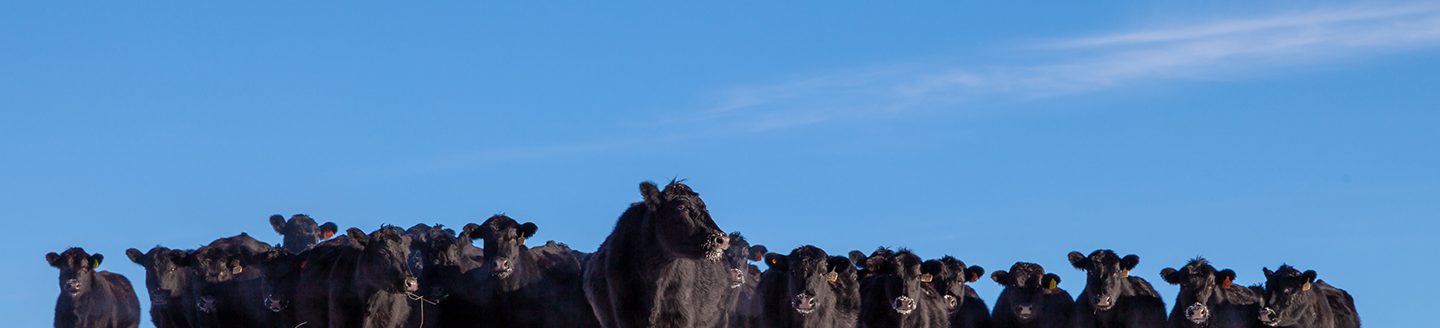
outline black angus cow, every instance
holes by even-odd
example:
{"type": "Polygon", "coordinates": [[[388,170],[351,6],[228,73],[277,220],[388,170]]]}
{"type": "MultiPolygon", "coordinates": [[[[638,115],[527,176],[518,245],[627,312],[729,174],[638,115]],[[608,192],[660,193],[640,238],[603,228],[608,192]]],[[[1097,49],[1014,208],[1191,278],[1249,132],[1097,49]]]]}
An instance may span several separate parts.
{"type": "Polygon", "coordinates": [[[282,247],[295,255],[311,248],[322,240],[330,238],[337,232],[337,225],[332,222],[317,225],[316,221],[307,215],[303,214],[295,214],[287,221],[282,215],[276,214],[269,217],[269,222],[276,232],[283,236],[282,247]]]}
{"type": "Polygon", "coordinates": [[[1226,269],[1218,271],[1204,258],[1196,258],[1191,260],[1178,270],[1174,268],[1163,268],[1160,274],[1163,280],[1171,284],[1181,286],[1174,307],[1169,314],[1168,327],[1175,328],[1228,328],[1263,327],[1258,318],[1261,293],[1256,290],[1232,284],[1236,276],[1234,270],[1226,269]]]}
{"type": "Polygon", "coordinates": [[[293,297],[301,278],[300,255],[296,255],[283,248],[274,248],[265,252],[251,256],[244,261],[253,270],[257,270],[261,273],[259,286],[263,298],[261,302],[263,307],[273,313],[275,318],[271,320],[282,327],[293,327],[300,324],[297,313],[292,307],[294,301],[293,297]]]}
{"type": "Polygon", "coordinates": [[[979,266],[968,266],[963,262],[951,256],[946,256],[938,260],[929,260],[922,264],[921,273],[931,275],[933,288],[941,293],[945,309],[949,316],[950,327],[961,328],[982,328],[990,326],[990,320],[989,307],[968,284],[976,281],[985,274],[985,269],[979,266]]]}
{"type": "Polygon", "coordinates": [[[1009,271],[1001,270],[992,273],[990,278],[1004,287],[991,313],[992,326],[998,328],[1054,328],[1069,327],[1069,322],[1074,306],[1074,300],[1068,292],[1058,286],[1061,280],[1059,276],[1052,273],[1046,273],[1043,267],[1037,264],[1024,262],[1017,262],[1011,266],[1009,271]]]}
{"type": "Polygon", "coordinates": [[[357,247],[340,247],[338,256],[331,265],[326,283],[327,293],[327,323],[329,327],[400,327],[407,324],[412,306],[411,295],[418,290],[418,282],[410,270],[410,239],[401,229],[391,226],[384,226],[368,235],[356,228],[349,228],[346,235],[357,247]]]}
{"type": "Polygon", "coordinates": [[[863,283],[866,279],[873,271],[870,267],[870,263],[872,259],[879,261],[884,261],[894,254],[894,250],[883,247],[879,247],[868,256],[858,250],[852,250],[847,254],[852,263],[858,267],[857,278],[863,283]]]}
{"type": "Polygon", "coordinates": [[[1130,270],[1136,267],[1140,260],[1138,256],[1132,254],[1121,257],[1111,250],[1101,249],[1093,252],[1088,256],[1073,251],[1068,254],[1068,258],[1073,267],[1087,271],[1086,286],[1077,297],[1075,311],[1072,315],[1073,327],[1096,328],[1155,328],[1164,327],[1166,320],[1163,300],[1145,279],[1129,275],[1130,270]]]}
{"type": "Polygon", "coordinates": [[[944,308],[943,296],[929,284],[936,277],[921,273],[922,259],[905,248],[887,256],[888,252],[878,251],[867,260],[866,268],[873,271],[860,285],[861,305],[859,326],[868,328],[891,327],[949,327],[948,314],[944,308]]]}
{"type": "Polygon", "coordinates": [[[190,289],[185,302],[194,304],[194,310],[189,313],[189,322],[196,327],[245,327],[272,326],[277,324],[278,316],[264,306],[263,272],[253,260],[261,254],[271,251],[272,247],[251,237],[244,232],[236,236],[218,239],[178,259],[175,264],[192,269],[190,289]]]}
{"type": "Polygon", "coordinates": [[[853,327],[858,323],[860,308],[860,293],[855,267],[846,257],[830,256],[818,247],[807,245],[794,249],[789,255],[767,254],[765,260],[768,267],[755,293],[759,296],[759,327],[853,327]]]}
{"type": "Polygon", "coordinates": [[[478,225],[470,224],[465,227],[465,232],[476,232],[483,241],[484,263],[467,279],[478,284],[460,296],[479,306],[479,322],[486,326],[509,327],[599,327],[598,322],[584,294],[581,279],[582,267],[568,247],[551,241],[542,246],[527,248],[524,242],[538,231],[538,226],[532,222],[520,223],[505,215],[495,215],[478,225]]]}
{"type": "Polygon", "coordinates": [[[437,326],[444,316],[442,303],[450,296],[450,288],[447,284],[452,280],[459,279],[462,270],[460,262],[464,257],[459,254],[457,239],[454,231],[438,224],[432,226],[424,224],[417,224],[406,230],[406,235],[411,238],[410,267],[417,280],[417,292],[410,297],[416,300],[413,304],[418,310],[412,310],[406,324],[411,327],[427,326],[437,326]]]}
{"type": "Polygon", "coordinates": [[[133,262],[143,267],[146,273],[145,282],[150,302],[150,314],[152,322],[157,328],[191,327],[186,315],[187,311],[194,311],[193,304],[184,301],[186,293],[190,290],[189,283],[192,269],[176,264],[177,259],[185,257],[188,252],[183,250],[175,250],[160,246],[156,246],[143,253],[137,249],[131,248],[126,250],[127,257],[133,262]]]}
{"type": "Polygon", "coordinates": [[[738,327],[732,323],[740,313],[741,301],[748,294],[753,293],[753,287],[759,282],[751,278],[748,260],[751,256],[749,242],[738,232],[732,232],[727,237],[729,241],[727,248],[722,256],[721,261],[724,265],[715,269],[723,270],[722,274],[726,275],[729,279],[728,289],[724,292],[720,303],[722,312],[728,314],[724,321],[712,323],[712,327],[738,327]]]}
{"type": "Polygon", "coordinates": [[[1332,286],[1322,280],[1316,281],[1317,273],[1312,270],[1301,272],[1289,265],[1282,265],[1276,272],[1266,268],[1262,269],[1266,278],[1263,294],[1264,303],[1259,315],[1259,320],[1264,324],[1271,327],[1346,328],[1360,328],[1360,320],[1351,295],[1347,292],[1332,286]]]}
{"type": "Polygon", "coordinates": [[[731,283],[721,256],[728,247],[729,239],[712,219],[703,201],[690,187],[680,182],[672,181],[663,191],[650,181],[639,184],[643,201],[632,204],[618,220],[613,231],[590,258],[584,270],[584,289],[597,317],[604,327],[691,327],[715,325],[728,319],[723,298],[731,283]]]}
{"type": "Polygon", "coordinates": [[[59,279],[60,291],[55,310],[54,327],[137,327],[140,319],[138,299],[129,281],[121,275],[104,271],[95,271],[103,261],[104,256],[100,254],[89,254],[83,248],[70,248],[59,254],[52,252],[46,254],[46,260],[50,266],[60,270],[59,279]]]}
{"type": "MultiPolygon", "coordinates": [[[[297,270],[294,277],[294,289],[288,290],[290,296],[272,295],[273,299],[290,301],[290,305],[287,310],[292,318],[285,323],[285,327],[329,327],[329,300],[331,270],[342,256],[363,251],[363,246],[356,242],[347,235],[341,235],[322,242],[302,253],[294,256],[292,262],[297,270]]],[[[288,291],[283,288],[276,288],[276,291],[288,291]]]]}
{"type": "MultiPolygon", "coordinates": [[[[735,302],[735,309],[731,316],[729,328],[749,328],[756,327],[758,323],[761,298],[757,295],[759,284],[762,278],[762,273],[756,265],[748,263],[752,261],[763,261],[768,250],[765,246],[756,244],[745,248],[745,259],[742,260],[744,273],[744,282],[739,288],[739,293],[735,302]]],[[[732,255],[736,248],[738,234],[732,234],[732,246],[727,256],[732,255]]],[[[741,241],[745,244],[749,241],[741,241]]]]}

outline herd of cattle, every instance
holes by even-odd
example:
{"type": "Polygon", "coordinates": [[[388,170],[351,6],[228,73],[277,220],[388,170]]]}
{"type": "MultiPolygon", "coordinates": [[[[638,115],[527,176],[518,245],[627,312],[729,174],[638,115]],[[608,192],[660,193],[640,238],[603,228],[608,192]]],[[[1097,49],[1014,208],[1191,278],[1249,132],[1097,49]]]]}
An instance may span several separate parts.
{"type": "MultiPolygon", "coordinates": [[[[1020,262],[988,276],[1004,287],[992,310],[969,285],[985,276],[985,270],[949,256],[928,261],[908,250],[880,248],[867,255],[857,250],[839,257],[813,246],[802,246],[782,255],[749,243],[737,233],[726,234],[714,223],[699,195],[683,183],[672,182],[663,189],[648,181],[639,186],[644,200],[631,205],[619,218],[613,231],[595,253],[583,253],[553,241],[533,248],[525,245],[539,227],[500,214],[456,232],[440,226],[417,225],[405,230],[390,225],[369,233],[352,227],[336,238],[335,223],[320,224],[304,215],[270,217],[270,224],[285,238],[277,248],[241,233],[190,251],[157,246],[145,252],[131,248],[126,257],[145,268],[151,318],[157,327],[878,327],[1360,327],[1351,295],[1316,278],[1316,273],[1283,265],[1277,270],[1264,269],[1265,284],[1247,287],[1231,284],[1236,272],[1216,269],[1201,258],[1159,273],[1164,282],[1180,286],[1180,293],[1167,317],[1164,302],[1146,280],[1129,274],[1140,258],[1107,250],[1068,253],[1070,263],[1089,275],[1077,298],[1058,286],[1060,277],[1037,264],[1020,262]],[[763,261],[768,268],[762,272],[749,261],[763,261]]],[[[140,319],[138,299],[127,278],[95,269],[105,257],[73,248],[45,256],[50,265],[60,270],[60,293],[55,316],[56,327],[136,327],[140,319]]]]}

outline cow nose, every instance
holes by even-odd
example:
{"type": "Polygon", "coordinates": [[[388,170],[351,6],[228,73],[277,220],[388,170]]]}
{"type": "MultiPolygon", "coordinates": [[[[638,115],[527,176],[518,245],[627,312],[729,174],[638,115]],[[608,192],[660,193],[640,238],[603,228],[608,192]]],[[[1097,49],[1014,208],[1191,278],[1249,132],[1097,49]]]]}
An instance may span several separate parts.
{"type": "Polygon", "coordinates": [[[815,310],[815,297],[807,293],[801,293],[793,296],[791,303],[792,307],[798,312],[802,314],[809,314],[815,310]]]}
{"type": "Polygon", "coordinates": [[[948,310],[954,310],[958,305],[958,301],[956,297],[949,295],[944,295],[943,298],[946,304],[948,310]]]}
{"type": "Polygon", "coordinates": [[[1033,316],[1034,312],[1031,306],[1023,306],[1022,304],[1017,312],[1017,316],[1022,319],[1028,319],[1033,316]]]}
{"type": "Polygon", "coordinates": [[[729,238],[725,234],[716,234],[712,235],[712,242],[717,245],[719,249],[724,249],[728,248],[729,244],[729,238]]]}
{"type": "Polygon", "coordinates": [[[404,290],[408,293],[412,293],[418,290],[418,280],[413,277],[406,277],[403,282],[404,290]]]}
{"type": "Polygon", "coordinates": [[[1204,303],[1198,303],[1193,304],[1186,309],[1186,315],[1192,322],[1199,323],[1207,320],[1209,316],[1208,307],[1203,304],[1204,303]]]}
{"type": "Polygon", "coordinates": [[[1276,312],[1272,309],[1267,307],[1260,311],[1259,319],[1262,323],[1273,327],[1279,324],[1276,312]]]}
{"type": "Polygon", "coordinates": [[[1104,294],[1100,294],[1095,297],[1095,305],[1103,310],[1113,306],[1113,297],[1104,294]]]}
{"type": "Polygon", "coordinates": [[[916,304],[915,300],[907,296],[899,296],[892,301],[892,306],[894,310],[903,315],[908,314],[916,309],[916,304]]]}

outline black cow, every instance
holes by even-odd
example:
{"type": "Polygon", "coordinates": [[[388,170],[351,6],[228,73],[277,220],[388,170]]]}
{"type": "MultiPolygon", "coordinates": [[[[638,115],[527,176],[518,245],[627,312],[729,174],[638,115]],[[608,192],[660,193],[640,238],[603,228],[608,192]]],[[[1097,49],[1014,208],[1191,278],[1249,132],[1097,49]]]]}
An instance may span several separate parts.
{"type": "Polygon", "coordinates": [[[358,248],[339,247],[339,254],[329,270],[327,285],[328,327],[400,327],[406,324],[412,307],[410,298],[418,288],[418,282],[412,273],[410,266],[411,239],[401,229],[391,226],[385,226],[368,235],[356,228],[347,229],[347,236],[358,248]]]}
{"type": "Polygon", "coordinates": [[[886,257],[885,252],[878,251],[867,260],[866,269],[872,270],[869,276],[861,283],[860,292],[862,299],[860,314],[860,326],[869,328],[888,327],[949,327],[949,322],[942,295],[929,284],[936,277],[921,273],[922,259],[907,249],[902,249],[886,257]]]}
{"type": "Polygon", "coordinates": [[[264,306],[263,274],[254,259],[271,250],[270,246],[251,237],[246,232],[236,236],[218,239],[192,253],[179,258],[176,264],[192,269],[190,289],[185,302],[193,303],[195,311],[190,312],[189,322],[196,327],[246,327],[269,326],[277,324],[278,316],[264,306]]]}
{"type": "Polygon", "coordinates": [[[792,250],[789,255],[771,254],[766,255],[765,263],[769,266],[762,278],[756,293],[761,296],[759,327],[853,327],[858,323],[860,308],[860,293],[854,265],[846,257],[830,256],[818,247],[807,245],[792,250]]]}
{"type": "Polygon", "coordinates": [[[1181,286],[1175,304],[1169,315],[1169,328],[1228,328],[1263,327],[1258,318],[1261,293],[1246,287],[1234,285],[1235,271],[1228,269],[1218,271],[1204,258],[1194,258],[1179,270],[1172,268],[1163,268],[1160,274],[1163,280],[1171,284],[1181,286]]]}
{"type": "MultiPolygon", "coordinates": [[[[364,247],[347,235],[341,235],[320,243],[308,250],[295,256],[293,262],[298,270],[295,277],[294,289],[290,291],[288,312],[293,316],[292,321],[286,323],[287,327],[303,326],[308,327],[329,327],[329,299],[331,270],[342,256],[362,252],[364,247]]],[[[284,296],[274,295],[273,299],[284,300],[284,296]]],[[[276,291],[285,291],[278,287],[276,291]]]]}
{"type": "Polygon", "coordinates": [[[282,215],[276,214],[269,217],[269,222],[276,232],[283,236],[282,247],[292,254],[298,254],[311,248],[322,240],[332,237],[337,231],[337,225],[332,222],[317,225],[316,221],[307,215],[303,214],[295,214],[287,221],[282,215]]]}
{"type": "MultiPolygon", "coordinates": [[[[454,231],[438,224],[433,226],[422,224],[418,224],[406,230],[406,235],[412,239],[411,245],[410,266],[417,279],[418,287],[413,305],[420,309],[411,311],[407,326],[416,327],[428,325],[437,326],[444,316],[443,302],[449,298],[451,287],[447,285],[453,280],[461,279],[462,265],[460,261],[464,259],[460,252],[459,244],[454,231]]],[[[477,262],[473,267],[479,267],[477,262]]]]}
{"type": "Polygon", "coordinates": [[[138,299],[129,281],[124,276],[105,271],[95,271],[105,258],[102,254],[89,254],[83,248],[70,248],[59,254],[53,252],[45,254],[47,263],[60,271],[59,279],[60,291],[56,304],[54,322],[55,327],[137,327],[140,319],[138,299]]]}
{"type": "Polygon", "coordinates": [[[998,328],[1056,328],[1067,327],[1074,307],[1074,301],[1069,293],[1058,286],[1061,280],[1059,276],[1052,273],[1046,273],[1043,267],[1037,264],[1024,262],[1017,262],[1011,266],[1010,271],[1000,270],[992,273],[991,278],[1004,287],[991,314],[992,326],[998,328]]]}
{"type": "Polygon", "coordinates": [[[262,299],[261,303],[265,309],[271,311],[275,317],[272,321],[283,327],[293,327],[301,323],[296,312],[292,307],[294,293],[298,287],[301,276],[300,257],[283,248],[274,248],[265,252],[251,256],[244,261],[251,269],[260,271],[260,284],[262,299]]]}
{"type": "Polygon", "coordinates": [[[690,327],[716,325],[728,319],[723,298],[731,283],[721,259],[730,239],[713,221],[703,201],[690,187],[680,182],[673,181],[662,191],[654,183],[644,182],[639,187],[644,201],[632,204],[618,220],[613,231],[591,257],[584,271],[584,289],[597,317],[604,327],[690,327]]]}
{"type": "Polygon", "coordinates": [[[967,267],[965,263],[951,256],[946,256],[938,260],[929,260],[922,264],[922,273],[931,275],[933,279],[931,283],[936,291],[941,293],[945,309],[949,316],[950,327],[959,328],[982,328],[990,326],[990,320],[989,307],[968,284],[976,281],[985,274],[985,269],[979,266],[971,266],[967,267]]]}
{"type": "Polygon", "coordinates": [[[1073,327],[1095,328],[1157,328],[1166,326],[1165,312],[1163,300],[1148,282],[1142,278],[1129,275],[1130,270],[1136,267],[1140,260],[1138,256],[1132,254],[1121,257],[1111,250],[1101,249],[1093,252],[1088,256],[1073,251],[1068,254],[1068,258],[1073,267],[1087,271],[1086,285],[1076,300],[1075,312],[1072,316],[1073,327]]]}
{"type": "Polygon", "coordinates": [[[553,242],[534,248],[527,248],[524,243],[537,232],[538,226],[532,222],[520,223],[505,215],[495,215],[479,225],[469,224],[464,231],[477,232],[484,243],[483,250],[485,260],[479,269],[472,272],[471,281],[479,282],[477,286],[460,296],[480,306],[480,323],[487,326],[510,327],[599,327],[598,322],[584,295],[581,279],[582,271],[580,264],[567,246],[553,242]]]}
{"type": "Polygon", "coordinates": [[[1346,328],[1360,328],[1360,320],[1355,308],[1353,298],[1345,291],[1334,287],[1322,281],[1316,281],[1317,273],[1312,270],[1301,272],[1289,265],[1282,265],[1277,272],[1267,268],[1263,269],[1266,279],[1264,286],[1264,308],[1260,310],[1259,319],[1263,324],[1273,327],[1346,328]]]}
{"type": "Polygon", "coordinates": [[[193,304],[184,301],[186,293],[190,290],[189,283],[192,269],[176,264],[177,259],[185,257],[188,252],[181,250],[175,250],[160,246],[156,246],[144,253],[134,248],[127,249],[126,254],[131,261],[143,267],[146,274],[145,280],[150,302],[150,314],[153,324],[158,328],[191,327],[186,315],[187,311],[194,311],[193,304]]]}
{"type": "MultiPolygon", "coordinates": [[[[748,263],[752,261],[763,261],[768,249],[764,246],[759,244],[746,247],[745,258],[742,262],[744,283],[739,287],[739,293],[735,302],[735,310],[731,316],[729,328],[748,328],[757,327],[758,323],[761,299],[757,294],[758,286],[762,278],[762,273],[756,265],[748,263]]],[[[736,235],[732,235],[732,243],[731,252],[727,252],[727,256],[737,249],[736,244],[741,243],[748,243],[748,241],[736,242],[736,235]]]]}

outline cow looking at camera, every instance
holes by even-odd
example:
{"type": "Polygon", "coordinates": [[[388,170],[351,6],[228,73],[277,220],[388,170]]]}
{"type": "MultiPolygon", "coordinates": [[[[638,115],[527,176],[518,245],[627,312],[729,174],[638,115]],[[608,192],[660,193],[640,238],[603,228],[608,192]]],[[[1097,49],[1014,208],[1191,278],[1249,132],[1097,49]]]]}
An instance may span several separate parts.
{"type": "Polygon", "coordinates": [[[1073,328],[1159,328],[1165,325],[1165,313],[1163,301],[1146,280],[1128,273],[1139,264],[1139,257],[1133,254],[1120,257],[1113,251],[1106,249],[1093,251],[1088,257],[1078,252],[1069,252],[1068,259],[1075,268],[1088,272],[1086,285],[1076,300],[1075,312],[1072,316],[1073,328]]]}
{"type": "Polygon", "coordinates": [[[68,248],[62,253],[47,253],[45,257],[48,264],[59,270],[59,279],[60,293],[56,303],[54,322],[55,327],[137,327],[140,317],[138,299],[128,279],[120,275],[104,271],[96,271],[105,257],[100,254],[89,254],[83,248],[68,248]]]}
{"type": "Polygon", "coordinates": [[[1258,318],[1261,293],[1256,290],[1233,284],[1236,273],[1231,269],[1217,270],[1204,258],[1194,258],[1179,269],[1166,268],[1161,271],[1160,275],[1164,281],[1180,287],[1174,306],[1169,315],[1168,328],[1238,328],[1261,327],[1258,318]]]}
{"type": "Polygon", "coordinates": [[[858,323],[860,307],[860,293],[854,265],[846,257],[830,256],[818,247],[806,245],[795,249],[787,255],[769,254],[764,257],[768,268],[757,288],[759,299],[759,327],[853,327],[858,323]]]}
{"type": "Polygon", "coordinates": [[[979,280],[985,273],[985,269],[979,266],[967,266],[964,262],[950,256],[946,256],[938,260],[929,260],[922,264],[921,270],[923,274],[929,274],[934,277],[931,283],[935,290],[941,294],[944,307],[949,317],[950,327],[957,328],[982,328],[989,327],[990,321],[989,307],[968,284],[979,280]]]}
{"type": "Polygon", "coordinates": [[[991,279],[1004,287],[991,314],[992,326],[998,328],[1060,328],[1069,326],[1069,319],[1073,311],[1074,301],[1070,294],[1058,286],[1061,280],[1059,276],[1052,273],[1046,273],[1043,267],[1037,264],[1024,262],[1016,262],[1009,271],[1001,270],[991,273],[991,279]]]}
{"type": "Polygon", "coordinates": [[[1264,305],[1258,316],[1259,320],[1267,326],[1293,328],[1303,327],[1312,328],[1360,328],[1360,320],[1355,308],[1353,298],[1346,291],[1336,288],[1321,280],[1317,280],[1317,273],[1312,270],[1302,272],[1289,265],[1282,265],[1276,272],[1266,268],[1262,269],[1266,278],[1263,295],[1264,305]]]}

